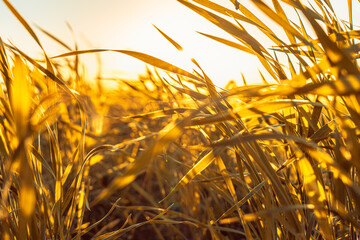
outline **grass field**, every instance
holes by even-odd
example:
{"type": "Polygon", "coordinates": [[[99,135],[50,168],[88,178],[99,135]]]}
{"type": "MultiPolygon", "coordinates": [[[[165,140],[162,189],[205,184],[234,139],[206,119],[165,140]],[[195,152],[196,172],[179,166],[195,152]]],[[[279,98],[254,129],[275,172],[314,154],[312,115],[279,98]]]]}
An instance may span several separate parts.
{"type": "MultiPolygon", "coordinates": [[[[352,1],[343,1],[344,8],[348,8],[349,22],[335,17],[330,0],[314,0],[307,4],[294,0],[272,0],[272,5],[267,5],[260,0],[251,0],[260,10],[252,13],[238,1],[232,0],[234,7],[229,9],[208,0],[177,0],[232,36],[232,41],[203,33],[215,41],[257,57],[264,68],[263,84],[251,85],[251,79],[244,79],[242,87],[229,83],[225,89],[216,87],[194,58],[194,72],[188,72],[152,56],[133,51],[106,49],[78,50],[57,38],[56,33],[47,35],[66,49],[61,56],[48,56],[44,50],[44,59],[40,61],[28,56],[20,47],[0,41],[0,62],[1,78],[0,105],[0,239],[248,239],[359,239],[360,235],[360,108],[359,27],[352,20],[352,1]],[[81,71],[80,55],[96,53],[110,51],[131,56],[149,65],[148,73],[132,81],[118,80],[118,88],[110,89],[104,88],[100,74],[95,84],[90,84],[81,71]],[[271,29],[259,19],[265,15],[278,24],[279,28],[271,29]],[[263,38],[254,37],[245,27],[257,28],[263,38]],[[271,48],[261,45],[265,38],[273,43],[271,48]],[[291,20],[285,7],[293,9],[291,20]]],[[[40,41],[32,28],[8,0],[2,0],[38,44],[42,48],[40,41]]],[[[158,29],[171,44],[181,51],[181,46],[163,31],[158,29]]]]}

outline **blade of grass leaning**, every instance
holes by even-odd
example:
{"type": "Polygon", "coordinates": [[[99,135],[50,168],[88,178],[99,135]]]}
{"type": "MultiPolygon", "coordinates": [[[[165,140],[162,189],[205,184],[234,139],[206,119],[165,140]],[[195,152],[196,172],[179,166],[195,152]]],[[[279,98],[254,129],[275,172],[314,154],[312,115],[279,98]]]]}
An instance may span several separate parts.
{"type": "Polygon", "coordinates": [[[37,36],[33,30],[23,17],[20,14],[13,6],[8,0],[3,0],[3,1],[5,4],[13,14],[24,27],[36,42],[40,47],[43,51],[43,48],[37,36]]]}
{"type": "Polygon", "coordinates": [[[266,179],[249,191],[247,195],[245,196],[239,201],[225,212],[217,219],[216,218],[215,223],[219,222],[219,221],[227,216],[236,210],[237,207],[241,207],[243,205],[248,201],[262,188],[263,188],[268,181],[268,179],[266,179]]]}
{"type": "Polygon", "coordinates": [[[200,78],[186,71],[167,62],[152,56],[142,53],[134,51],[124,50],[101,49],[92,49],[90,50],[84,50],[74,51],[52,57],[52,58],[56,58],[72,56],[89,53],[108,52],[113,52],[122,53],[130,56],[140,60],[155,67],[171,72],[177,74],[196,80],[200,82],[204,81],[200,78]]]}
{"type": "Polygon", "coordinates": [[[153,24],[154,27],[169,41],[178,51],[182,51],[183,49],[181,45],[176,42],[176,41],[171,38],[157,27],[153,24]]]}
{"type": "MultiPolygon", "coordinates": [[[[290,24],[290,23],[286,15],[284,10],[278,0],[272,0],[273,6],[274,4],[275,9],[278,14],[282,19],[290,24]]],[[[291,44],[296,44],[296,41],[293,35],[289,32],[284,29],[287,36],[291,44]]]]}
{"type": "Polygon", "coordinates": [[[229,40],[215,36],[208,34],[200,32],[197,32],[200,34],[216,41],[221,43],[239,50],[253,55],[256,55],[256,53],[254,53],[254,51],[247,47],[229,40]]]}
{"type": "Polygon", "coordinates": [[[353,28],[353,16],[352,11],[353,13],[352,8],[353,10],[352,5],[352,1],[350,0],[348,0],[348,12],[350,27],[351,31],[353,28]]]}
{"type": "Polygon", "coordinates": [[[51,33],[39,26],[37,26],[37,28],[49,37],[69,51],[70,51],[74,50],[67,44],[63,41],[61,40],[53,34],[51,33]]]}
{"type": "Polygon", "coordinates": [[[175,186],[166,197],[162,199],[162,200],[158,202],[161,203],[167,200],[183,186],[189,183],[194,177],[200,173],[210,165],[214,160],[217,155],[223,150],[225,150],[223,148],[219,148],[215,150],[212,150],[208,153],[193,166],[185,175],[175,186]]]}

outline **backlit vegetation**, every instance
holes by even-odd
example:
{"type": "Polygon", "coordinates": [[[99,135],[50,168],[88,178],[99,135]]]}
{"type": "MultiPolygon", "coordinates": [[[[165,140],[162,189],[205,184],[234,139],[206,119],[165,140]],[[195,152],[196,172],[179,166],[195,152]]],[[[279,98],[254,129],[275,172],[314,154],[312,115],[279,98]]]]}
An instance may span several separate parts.
{"type": "MultiPolygon", "coordinates": [[[[104,49],[79,50],[56,38],[56,34],[44,33],[64,47],[66,53],[51,58],[44,50],[44,61],[38,61],[27,55],[20,46],[12,46],[0,41],[1,84],[0,99],[0,229],[1,239],[287,239],[358,239],[360,228],[360,146],[359,142],[360,112],[359,32],[352,20],[352,1],[343,1],[344,8],[348,7],[349,22],[335,17],[330,0],[314,0],[305,5],[297,0],[273,0],[270,6],[259,0],[251,0],[258,8],[258,12],[250,12],[240,1],[232,0],[233,8],[229,9],[207,0],[177,0],[231,35],[232,41],[203,33],[206,37],[257,57],[263,66],[263,85],[249,85],[250,80],[244,78],[244,86],[228,85],[225,89],[217,88],[195,60],[193,73],[176,67],[153,56],[131,51],[104,49]],[[86,81],[80,70],[79,55],[104,52],[109,51],[134,57],[150,65],[148,73],[133,81],[118,80],[118,88],[110,90],[103,87],[100,73],[95,85],[86,81]],[[273,20],[279,26],[272,30],[261,19],[265,16],[273,20]],[[254,37],[247,29],[256,27],[261,37],[254,37]],[[263,46],[261,39],[272,42],[271,48],[263,46]]],[[[33,30],[7,0],[3,1],[42,49],[41,44],[33,30]]],[[[158,29],[165,38],[180,51],[182,47],[163,31],[158,29]]]]}

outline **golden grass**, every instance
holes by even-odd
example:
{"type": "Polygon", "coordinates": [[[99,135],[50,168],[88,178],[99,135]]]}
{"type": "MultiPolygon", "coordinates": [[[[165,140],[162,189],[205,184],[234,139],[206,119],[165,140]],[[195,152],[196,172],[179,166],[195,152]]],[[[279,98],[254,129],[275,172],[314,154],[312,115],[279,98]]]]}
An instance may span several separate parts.
{"type": "MultiPolygon", "coordinates": [[[[360,228],[359,216],[360,198],[360,147],[359,142],[360,112],[359,31],[352,22],[352,1],[348,1],[350,22],[342,22],[335,17],[330,1],[312,1],[313,9],[299,1],[273,0],[271,7],[259,0],[251,0],[261,11],[281,27],[287,39],[280,39],[276,33],[279,29],[272,30],[240,2],[234,0],[234,9],[229,9],[207,0],[177,0],[231,35],[235,40],[224,39],[204,33],[203,35],[228,46],[257,56],[270,77],[261,85],[247,85],[248,80],[244,79],[244,86],[223,90],[216,87],[194,59],[195,71],[191,73],[155,57],[133,51],[102,49],[79,50],[70,47],[53,35],[43,30],[48,36],[66,48],[68,52],[50,59],[44,51],[45,62],[38,62],[17,48],[0,41],[1,78],[0,105],[0,232],[3,239],[226,239],[358,239],[360,228]],[[155,67],[136,81],[128,82],[119,80],[119,89],[110,91],[103,89],[99,78],[96,87],[90,86],[79,72],[79,54],[111,51],[129,55],[155,67]],[[243,27],[242,22],[256,27],[275,44],[271,49],[267,49],[243,27]],[[290,5],[299,16],[297,23],[290,19],[283,7],[285,3],[290,5]],[[157,73],[164,69],[168,74],[165,79],[157,73]],[[310,26],[316,35],[308,35],[310,26]]],[[[3,1],[42,49],[41,44],[34,31],[7,0],[3,1]]],[[[181,46],[163,31],[156,29],[180,51],[181,46]]]]}

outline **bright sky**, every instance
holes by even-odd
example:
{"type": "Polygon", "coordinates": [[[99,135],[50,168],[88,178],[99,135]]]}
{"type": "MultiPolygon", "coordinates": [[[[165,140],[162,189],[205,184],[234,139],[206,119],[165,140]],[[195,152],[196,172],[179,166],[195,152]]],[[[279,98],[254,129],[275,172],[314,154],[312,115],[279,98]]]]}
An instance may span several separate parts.
{"type": "MultiPolygon", "coordinates": [[[[72,46],[77,41],[80,49],[99,48],[122,49],[140,51],[160,58],[190,71],[193,66],[187,56],[194,57],[213,81],[219,86],[223,86],[231,79],[240,80],[242,72],[249,82],[260,82],[258,71],[260,64],[256,58],[247,54],[215,42],[197,33],[198,31],[234,40],[210,23],[175,0],[52,0],[12,0],[11,2],[20,13],[34,28],[38,34],[48,55],[53,56],[68,51],[50,40],[35,28],[35,23],[72,46]],[[186,54],[178,52],[151,24],[154,24],[184,47],[186,54]],[[66,23],[70,24],[75,34],[70,31],[66,23]]],[[[0,36],[6,41],[11,41],[14,45],[36,58],[41,56],[41,52],[31,37],[6,7],[4,3],[0,1],[0,36]]],[[[144,64],[138,60],[118,53],[102,53],[104,75],[126,78],[137,78],[137,74],[144,72],[144,64]]],[[[96,55],[81,56],[87,66],[91,77],[96,71],[96,55]]],[[[333,5],[340,16],[347,17],[347,0],[333,0],[333,5]]],[[[230,1],[220,0],[214,1],[234,9],[230,1]]],[[[353,13],[360,12],[359,3],[354,0],[355,9],[353,13]]],[[[250,0],[240,1],[248,7],[250,0]]],[[[359,21],[354,22],[360,26],[359,21]]],[[[354,14],[356,18],[360,14],[354,14]]]]}

